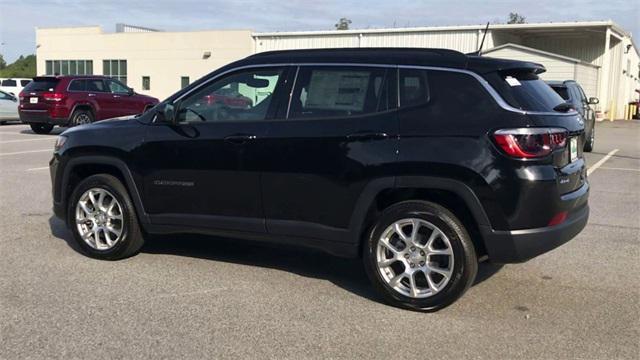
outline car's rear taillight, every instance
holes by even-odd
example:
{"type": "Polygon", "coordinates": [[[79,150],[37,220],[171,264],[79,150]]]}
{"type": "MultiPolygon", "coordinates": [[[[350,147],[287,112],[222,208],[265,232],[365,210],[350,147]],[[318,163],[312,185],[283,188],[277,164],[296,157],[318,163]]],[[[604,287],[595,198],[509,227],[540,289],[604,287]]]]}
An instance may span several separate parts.
{"type": "Polygon", "coordinates": [[[42,95],[45,101],[48,101],[59,102],[63,100],[64,100],[64,94],[60,93],[45,93],[42,95]]]}
{"type": "Polygon", "coordinates": [[[505,129],[496,131],[493,135],[495,141],[506,154],[513,157],[526,159],[543,157],[548,155],[554,151],[565,147],[568,133],[566,129],[558,128],[519,128],[517,129],[505,129]]]}

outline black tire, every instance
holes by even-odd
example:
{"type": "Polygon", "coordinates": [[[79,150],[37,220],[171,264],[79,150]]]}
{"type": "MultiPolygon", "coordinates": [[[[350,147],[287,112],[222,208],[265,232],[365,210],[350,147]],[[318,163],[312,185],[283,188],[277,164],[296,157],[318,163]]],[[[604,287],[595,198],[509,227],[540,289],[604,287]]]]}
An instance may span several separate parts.
{"type": "Polygon", "coordinates": [[[71,119],[71,125],[73,126],[77,126],[94,122],[94,117],[91,111],[86,110],[82,109],[78,109],[73,112],[71,119]]]}
{"type": "Polygon", "coordinates": [[[467,231],[460,220],[451,212],[442,206],[431,202],[423,201],[406,201],[394,205],[384,210],[374,226],[368,234],[363,247],[363,259],[366,272],[374,287],[383,297],[385,301],[394,306],[418,311],[433,312],[448,306],[464,294],[474,281],[477,273],[478,262],[474,246],[467,231]],[[397,221],[405,218],[415,218],[422,219],[436,226],[448,237],[453,255],[453,267],[449,282],[435,294],[425,298],[419,298],[406,296],[395,290],[384,280],[378,268],[376,256],[376,250],[381,236],[386,229],[397,221]]]}
{"type": "Polygon", "coordinates": [[[8,122],[5,121],[0,121],[0,125],[4,125],[8,122]]]}
{"type": "Polygon", "coordinates": [[[54,126],[50,124],[30,124],[31,130],[37,134],[47,134],[51,132],[54,126]]]}
{"type": "Polygon", "coordinates": [[[585,142],[583,149],[584,152],[592,152],[594,147],[595,139],[595,124],[594,124],[585,142]]]}
{"type": "Polygon", "coordinates": [[[144,244],[144,239],[142,230],[139,225],[134,206],[126,189],[119,179],[111,175],[105,174],[97,174],[89,177],[81,181],[74,190],[69,200],[67,212],[68,225],[73,234],[74,239],[85,254],[91,257],[103,260],[117,260],[126,258],[134,255],[138,253],[144,244]],[[82,195],[88,190],[94,188],[98,188],[103,189],[112,194],[122,207],[122,233],[121,237],[113,247],[107,250],[98,250],[92,247],[83,240],[77,228],[75,221],[76,216],[75,213],[76,206],[82,195]]]}

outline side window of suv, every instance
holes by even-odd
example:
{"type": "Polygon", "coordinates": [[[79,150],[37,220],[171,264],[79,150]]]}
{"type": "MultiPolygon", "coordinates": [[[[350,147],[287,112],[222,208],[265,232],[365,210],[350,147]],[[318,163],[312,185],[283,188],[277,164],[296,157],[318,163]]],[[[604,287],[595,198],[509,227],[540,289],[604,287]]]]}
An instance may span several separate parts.
{"type": "Polygon", "coordinates": [[[129,88],[117,81],[113,80],[107,80],[108,87],[110,92],[112,93],[119,94],[128,94],[129,92],[129,88]]]}
{"type": "Polygon", "coordinates": [[[399,75],[400,106],[403,108],[408,107],[422,105],[428,103],[430,99],[430,92],[428,78],[428,71],[417,69],[401,69],[399,75]]]}
{"type": "Polygon", "coordinates": [[[107,92],[105,86],[104,81],[100,79],[93,79],[91,80],[87,80],[87,82],[86,87],[88,92],[107,92]]]}
{"type": "Polygon", "coordinates": [[[265,120],[271,103],[277,87],[283,77],[283,68],[262,68],[238,72],[224,77],[187,96],[179,105],[177,116],[179,122],[247,121],[265,120]]]}
{"type": "Polygon", "coordinates": [[[327,117],[340,117],[362,115],[387,110],[389,107],[387,86],[385,81],[387,70],[383,68],[343,67],[328,66],[308,67],[304,66],[299,68],[296,84],[291,100],[288,119],[297,119],[327,117]]]}
{"type": "Polygon", "coordinates": [[[69,85],[68,91],[86,91],[87,80],[73,80],[69,85]]]}

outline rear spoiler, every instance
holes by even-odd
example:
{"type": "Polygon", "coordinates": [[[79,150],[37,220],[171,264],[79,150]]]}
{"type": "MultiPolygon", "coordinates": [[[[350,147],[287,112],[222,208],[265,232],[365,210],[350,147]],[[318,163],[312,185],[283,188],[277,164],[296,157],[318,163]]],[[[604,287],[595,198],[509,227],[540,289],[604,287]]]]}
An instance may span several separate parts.
{"type": "Polygon", "coordinates": [[[492,72],[514,71],[515,72],[521,71],[526,72],[532,72],[536,74],[540,74],[546,71],[546,68],[541,64],[533,62],[505,59],[492,58],[488,57],[470,56],[468,63],[468,69],[480,74],[492,72]]]}

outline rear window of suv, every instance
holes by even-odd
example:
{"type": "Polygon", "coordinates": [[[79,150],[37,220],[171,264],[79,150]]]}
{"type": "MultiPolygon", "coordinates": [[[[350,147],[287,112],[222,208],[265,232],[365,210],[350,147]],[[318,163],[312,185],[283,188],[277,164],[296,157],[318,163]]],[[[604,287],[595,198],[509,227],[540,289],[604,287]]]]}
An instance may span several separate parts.
{"type": "Polygon", "coordinates": [[[542,80],[533,71],[500,71],[487,74],[484,75],[488,81],[509,105],[522,110],[529,111],[553,112],[555,107],[560,104],[565,102],[549,85],[542,80]]]}
{"type": "Polygon", "coordinates": [[[59,81],[58,79],[36,79],[29,83],[24,89],[24,91],[32,92],[47,91],[53,91],[57,85],[59,81]]]}

